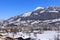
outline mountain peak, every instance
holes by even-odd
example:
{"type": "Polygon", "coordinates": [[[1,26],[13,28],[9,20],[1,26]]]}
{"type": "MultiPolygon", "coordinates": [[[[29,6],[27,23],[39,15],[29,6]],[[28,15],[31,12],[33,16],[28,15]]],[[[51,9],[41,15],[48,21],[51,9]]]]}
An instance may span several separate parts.
{"type": "Polygon", "coordinates": [[[37,7],[35,10],[41,9],[45,9],[42,7],[37,7]]]}

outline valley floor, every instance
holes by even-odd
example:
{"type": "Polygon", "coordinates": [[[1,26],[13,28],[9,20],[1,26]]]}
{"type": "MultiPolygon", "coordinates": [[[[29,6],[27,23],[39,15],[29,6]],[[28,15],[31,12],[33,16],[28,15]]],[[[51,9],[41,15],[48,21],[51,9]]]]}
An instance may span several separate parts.
{"type": "MultiPolygon", "coordinates": [[[[7,37],[16,38],[22,37],[23,39],[30,38],[34,39],[35,40],[60,40],[60,31],[44,31],[44,32],[40,34],[41,33],[34,33],[36,32],[29,33],[17,32],[16,34],[12,33],[6,33],[2,35],[4,35],[3,38],[7,37]]],[[[3,37],[1,37],[0,40],[3,40],[1,38],[3,37]]]]}

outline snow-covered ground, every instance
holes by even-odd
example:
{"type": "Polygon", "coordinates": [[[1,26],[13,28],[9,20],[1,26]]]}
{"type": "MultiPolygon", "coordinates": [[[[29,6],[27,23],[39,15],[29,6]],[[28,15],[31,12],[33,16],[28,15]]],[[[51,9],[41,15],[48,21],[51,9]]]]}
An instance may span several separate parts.
{"type": "Polygon", "coordinates": [[[16,34],[11,33],[7,33],[6,36],[10,37],[15,38],[21,37],[25,39],[26,38],[27,38],[31,37],[32,39],[41,40],[55,40],[56,37],[57,39],[58,32],[56,31],[43,31],[45,32],[41,34],[37,33],[38,34],[31,33],[27,34],[25,33],[19,32],[16,34]]]}
{"type": "Polygon", "coordinates": [[[56,40],[53,38],[57,37],[57,32],[55,31],[46,31],[42,34],[37,34],[37,38],[35,39],[40,40],[38,39],[43,40],[56,40]]]}

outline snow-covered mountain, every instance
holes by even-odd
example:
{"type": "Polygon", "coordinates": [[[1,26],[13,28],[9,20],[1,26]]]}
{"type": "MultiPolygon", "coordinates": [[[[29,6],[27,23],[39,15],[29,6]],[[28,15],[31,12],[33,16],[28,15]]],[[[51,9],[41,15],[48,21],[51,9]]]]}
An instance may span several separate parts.
{"type": "Polygon", "coordinates": [[[52,6],[44,8],[42,7],[38,7],[32,11],[30,12],[23,13],[23,14],[12,17],[4,21],[3,22],[3,26],[8,27],[16,26],[21,27],[46,27],[50,26],[53,27],[51,26],[55,27],[58,26],[56,27],[60,26],[59,23],[60,25],[60,6],[52,6]]]}

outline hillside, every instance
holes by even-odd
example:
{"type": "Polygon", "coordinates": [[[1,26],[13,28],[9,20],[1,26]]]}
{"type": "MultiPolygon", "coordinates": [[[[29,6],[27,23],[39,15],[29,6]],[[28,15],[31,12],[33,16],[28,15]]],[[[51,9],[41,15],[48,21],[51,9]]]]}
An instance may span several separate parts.
{"type": "Polygon", "coordinates": [[[55,29],[60,29],[59,25],[60,27],[60,7],[58,6],[51,6],[49,7],[44,8],[42,7],[38,7],[32,11],[31,12],[27,12],[20,15],[15,16],[3,21],[2,23],[2,27],[18,27],[16,28],[21,27],[28,27],[39,28],[37,27],[41,28],[45,28],[50,29],[48,28],[55,29]]]}

